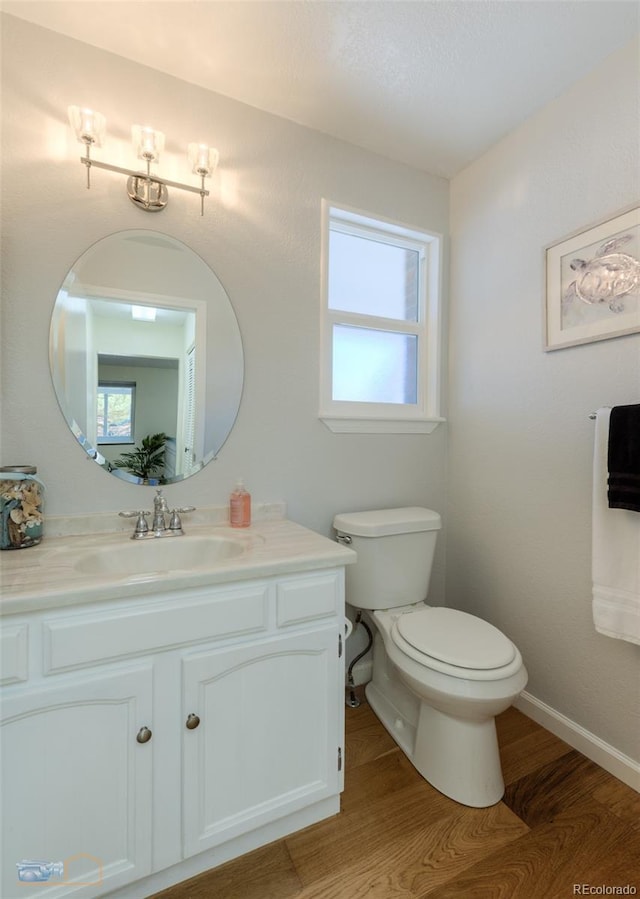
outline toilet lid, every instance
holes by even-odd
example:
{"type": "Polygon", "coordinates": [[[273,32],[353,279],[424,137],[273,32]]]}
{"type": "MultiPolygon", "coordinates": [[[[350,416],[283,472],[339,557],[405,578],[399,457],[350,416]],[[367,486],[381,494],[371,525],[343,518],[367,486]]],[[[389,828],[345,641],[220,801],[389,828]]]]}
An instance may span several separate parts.
{"type": "Polygon", "coordinates": [[[484,620],[460,611],[441,607],[431,607],[400,615],[395,623],[402,638],[419,652],[438,660],[460,668],[481,669],[501,668],[515,659],[515,647],[502,632],[484,620]]]}

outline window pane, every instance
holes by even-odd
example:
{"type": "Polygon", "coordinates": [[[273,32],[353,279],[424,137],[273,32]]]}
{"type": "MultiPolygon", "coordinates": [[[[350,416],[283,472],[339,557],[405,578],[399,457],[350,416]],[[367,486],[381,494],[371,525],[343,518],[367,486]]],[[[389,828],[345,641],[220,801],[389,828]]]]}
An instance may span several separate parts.
{"type": "Polygon", "coordinates": [[[97,405],[97,437],[99,443],[134,443],[134,423],[133,418],[135,385],[100,384],[98,388],[97,405]]]}
{"type": "Polygon", "coordinates": [[[390,245],[376,240],[330,230],[329,309],[417,322],[418,314],[418,287],[419,255],[418,251],[390,245]]]}
{"type": "Polygon", "coordinates": [[[335,324],[333,332],[333,401],[409,404],[417,404],[417,336],[335,324]]]}

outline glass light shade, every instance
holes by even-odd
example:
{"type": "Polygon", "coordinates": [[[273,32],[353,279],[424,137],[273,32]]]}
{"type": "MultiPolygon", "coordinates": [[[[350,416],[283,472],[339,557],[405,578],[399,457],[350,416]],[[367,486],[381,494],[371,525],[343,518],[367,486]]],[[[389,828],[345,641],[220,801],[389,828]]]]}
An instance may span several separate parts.
{"type": "Polygon", "coordinates": [[[165,141],[165,134],[147,126],[134,125],[132,128],[132,140],[137,153],[138,158],[150,161],[157,161],[164,149],[165,141]]]}
{"type": "Polygon", "coordinates": [[[94,145],[100,147],[103,143],[106,131],[106,121],[103,115],[93,110],[76,106],[68,106],[68,112],[69,120],[79,142],[94,145]]]}
{"type": "Polygon", "coordinates": [[[210,177],[217,166],[219,158],[218,149],[210,148],[207,144],[193,143],[188,144],[188,156],[193,172],[205,177],[210,177]]]}

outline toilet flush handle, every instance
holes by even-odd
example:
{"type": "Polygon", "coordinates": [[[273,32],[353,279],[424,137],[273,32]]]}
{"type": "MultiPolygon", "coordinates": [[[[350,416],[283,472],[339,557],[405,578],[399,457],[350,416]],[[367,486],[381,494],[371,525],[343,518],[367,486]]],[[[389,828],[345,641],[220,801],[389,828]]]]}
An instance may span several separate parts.
{"type": "Polygon", "coordinates": [[[352,543],[352,539],[350,535],[337,534],[336,541],[340,543],[345,545],[349,545],[352,543]]]}

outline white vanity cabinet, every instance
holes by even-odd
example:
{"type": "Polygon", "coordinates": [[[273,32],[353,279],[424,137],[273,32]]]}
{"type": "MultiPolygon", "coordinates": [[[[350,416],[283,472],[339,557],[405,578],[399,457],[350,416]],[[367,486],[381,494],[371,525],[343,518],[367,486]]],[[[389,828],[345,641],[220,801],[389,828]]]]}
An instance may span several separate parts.
{"type": "Polygon", "coordinates": [[[152,802],[152,746],[137,743],[135,737],[143,722],[152,718],[152,670],[149,664],[128,665],[120,671],[74,678],[62,678],[62,682],[31,689],[6,691],[2,701],[1,755],[2,773],[2,896],[6,899],[35,895],[47,885],[47,896],[85,895],[98,896],[107,884],[121,885],[144,876],[151,871],[151,830],[148,816],[139,813],[152,802]],[[49,881],[18,880],[35,876],[33,867],[19,863],[36,860],[57,863],[62,875],[49,881]],[[87,885],[53,886],[73,878],[87,885]]]}
{"type": "Polygon", "coordinates": [[[41,895],[44,884],[19,882],[17,864],[27,860],[62,864],[64,873],[49,877],[46,897],[144,896],[338,811],[342,777],[344,690],[344,569],[326,569],[12,616],[2,619],[10,647],[1,704],[3,899],[41,895]]]}
{"type": "Polygon", "coordinates": [[[335,706],[336,688],[335,675],[338,644],[334,626],[303,635],[292,635],[239,648],[195,654],[183,660],[184,719],[186,723],[183,745],[183,810],[184,854],[188,857],[246,832],[247,826],[256,827],[338,792],[341,743],[335,706]],[[201,721],[192,731],[188,729],[196,717],[201,721]]]}

